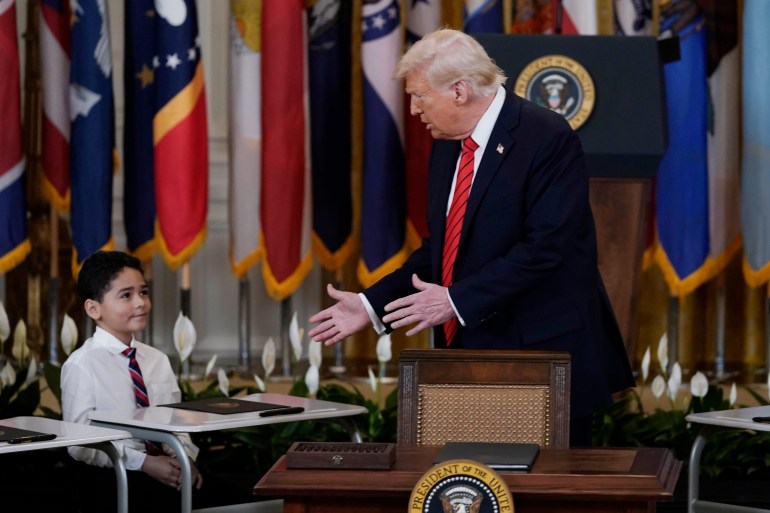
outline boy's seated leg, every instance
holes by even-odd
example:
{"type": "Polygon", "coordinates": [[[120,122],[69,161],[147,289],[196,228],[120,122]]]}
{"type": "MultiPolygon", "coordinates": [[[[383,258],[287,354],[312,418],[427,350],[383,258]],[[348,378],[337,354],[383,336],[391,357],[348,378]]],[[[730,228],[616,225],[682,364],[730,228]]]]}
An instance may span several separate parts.
{"type": "MultiPolygon", "coordinates": [[[[114,469],[92,466],[81,462],[75,462],[78,476],[78,495],[81,513],[105,513],[117,511],[117,485],[114,469]]],[[[179,511],[181,507],[181,497],[178,491],[159,482],[140,471],[133,471],[127,470],[129,502],[129,511],[133,513],[163,513],[171,511],[179,511]]]]}
{"type": "MultiPolygon", "coordinates": [[[[73,467],[77,470],[78,496],[81,513],[108,513],[117,511],[117,485],[114,469],[110,468],[97,467],[74,460],[73,467]]],[[[143,472],[127,470],[129,501],[129,511],[133,513],[162,513],[179,511],[181,507],[181,494],[176,490],[159,482],[143,472]]],[[[241,475],[231,476],[214,475],[204,475],[202,488],[198,490],[193,488],[193,508],[195,509],[253,502],[259,500],[250,492],[257,479],[257,475],[251,480],[241,475]]]]}

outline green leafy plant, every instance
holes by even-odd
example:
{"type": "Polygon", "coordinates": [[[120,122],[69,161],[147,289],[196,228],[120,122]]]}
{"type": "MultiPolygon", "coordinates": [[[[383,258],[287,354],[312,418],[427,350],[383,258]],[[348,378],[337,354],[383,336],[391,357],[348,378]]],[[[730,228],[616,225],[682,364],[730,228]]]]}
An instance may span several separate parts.
{"type": "MultiPolygon", "coordinates": [[[[735,398],[725,399],[722,387],[705,382],[705,377],[698,372],[703,383],[697,387],[691,382],[691,395],[680,399],[676,396],[680,383],[676,376],[678,370],[670,376],[664,370],[662,377],[656,377],[659,383],[668,381],[669,394],[668,409],[662,406],[663,389],[656,389],[656,382],[649,389],[645,384],[647,373],[643,367],[642,383],[604,411],[594,416],[593,431],[593,445],[601,447],[661,447],[670,449],[676,458],[687,464],[692,445],[703,426],[687,422],[686,417],[691,413],[727,410],[734,407],[735,398]],[[656,406],[652,411],[646,411],[643,405],[642,397],[646,392],[655,394],[656,406]]],[[[718,432],[710,436],[702,455],[700,467],[703,475],[709,477],[722,475],[746,476],[751,475],[770,476],[770,433],[730,429],[718,432]]],[[[745,388],[759,405],[767,405],[768,401],[750,388],[745,388]]],[[[645,361],[650,364],[646,354],[645,361]]]]}

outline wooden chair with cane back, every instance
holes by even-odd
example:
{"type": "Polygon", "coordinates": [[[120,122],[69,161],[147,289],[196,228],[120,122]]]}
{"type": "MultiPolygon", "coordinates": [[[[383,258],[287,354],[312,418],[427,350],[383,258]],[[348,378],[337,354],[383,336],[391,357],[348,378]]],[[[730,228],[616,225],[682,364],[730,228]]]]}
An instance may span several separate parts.
{"type": "Polygon", "coordinates": [[[567,352],[516,350],[469,350],[405,349],[399,355],[398,402],[398,443],[410,445],[441,445],[448,441],[536,443],[545,448],[569,448],[570,356],[567,352]]]}

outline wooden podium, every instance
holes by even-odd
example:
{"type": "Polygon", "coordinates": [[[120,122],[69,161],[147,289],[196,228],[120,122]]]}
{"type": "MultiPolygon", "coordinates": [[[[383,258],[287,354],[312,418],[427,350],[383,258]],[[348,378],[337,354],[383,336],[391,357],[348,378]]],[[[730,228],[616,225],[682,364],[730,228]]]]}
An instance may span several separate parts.
{"type": "MultiPolygon", "coordinates": [[[[531,473],[498,472],[507,484],[513,496],[516,513],[541,513],[559,511],[602,513],[618,512],[633,513],[650,513],[655,511],[657,502],[671,499],[682,466],[669,450],[660,448],[614,449],[541,449],[531,473]]],[[[284,455],[254,487],[255,495],[284,499],[284,513],[330,513],[407,512],[412,490],[426,471],[431,468],[440,446],[404,446],[398,445],[394,466],[389,470],[287,469],[284,455]]]]}

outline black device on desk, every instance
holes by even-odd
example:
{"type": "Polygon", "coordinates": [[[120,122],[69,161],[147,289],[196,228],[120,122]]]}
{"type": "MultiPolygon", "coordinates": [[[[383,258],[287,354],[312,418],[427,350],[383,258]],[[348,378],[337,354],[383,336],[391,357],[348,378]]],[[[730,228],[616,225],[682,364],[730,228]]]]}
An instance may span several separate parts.
{"type": "Polygon", "coordinates": [[[55,439],[57,435],[50,433],[44,433],[17,428],[4,426],[0,426],[0,442],[6,442],[10,444],[16,444],[50,440],[55,439]]]}

